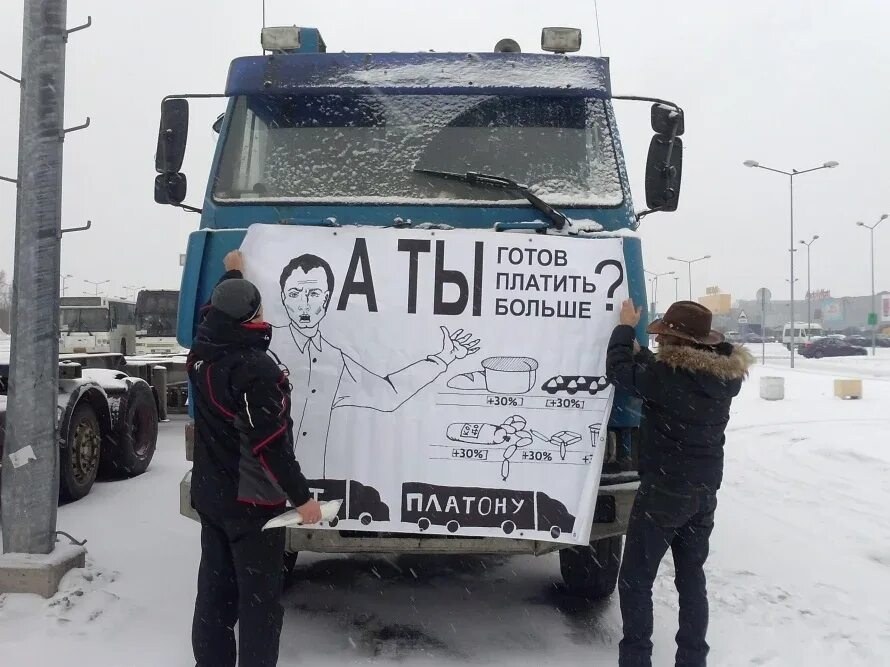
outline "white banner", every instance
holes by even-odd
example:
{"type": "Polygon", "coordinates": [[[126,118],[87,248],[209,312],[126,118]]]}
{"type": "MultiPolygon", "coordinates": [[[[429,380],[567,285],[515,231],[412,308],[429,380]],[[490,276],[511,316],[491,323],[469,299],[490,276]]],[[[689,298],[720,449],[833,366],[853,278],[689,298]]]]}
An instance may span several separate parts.
{"type": "Polygon", "coordinates": [[[627,292],[621,238],[586,239],[486,231],[426,231],[353,227],[335,228],[252,225],[242,247],[249,277],[262,291],[266,319],[274,325],[271,349],[290,374],[296,454],[319,499],[344,499],[336,529],[428,534],[505,537],[587,544],[594,511],[613,392],[604,379],[606,345],[627,292]]]}

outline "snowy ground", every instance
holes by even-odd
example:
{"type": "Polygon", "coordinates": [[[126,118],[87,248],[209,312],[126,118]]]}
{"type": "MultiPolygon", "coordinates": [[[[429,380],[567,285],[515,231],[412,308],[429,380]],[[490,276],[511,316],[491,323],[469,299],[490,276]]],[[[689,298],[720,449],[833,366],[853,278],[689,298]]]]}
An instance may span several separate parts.
{"type": "MultiPolygon", "coordinates": [[[[890,425],[890,353],[874,358],[799,360],[798,369],[790,372],[779,348],[769,355],[766,368],[757,367],[735,407],[728,435],[726,474],[708,566],[711,613],[712,665],[843,666],[890,664],[890,457],[886,434],[890,425]],[[834,377],[864,377],[865,400],[843,401],[831,397],[834,377]],[[765,374],[786,377],[786,401],[769,403],[758,398],[759,377],[765,374]]],[[[280,665],[410,664],[538,665],[615,664],[620,625],[617,596],[587,610],[560,591],[557,557],[498,559],[355,559],[302,555],[303,581],[287,597],[280,665]]],[[[190,664],[189,628],[198,555],[198,526],[178,515],[178,482],[185,470],[181,421],[162,425],[159,450],[149,472],[136,480],[98,484],[88,498],[59,510],[59,528],[89,539],[89,567],[68,574],[58,595],[48,602],[31,596],[0,596],[0,640],[4,665],[170,666],[190,664]]],[[[671,564],[665,561],[656,588],[656,665],[672,665],[676,607],[671,564]]]]}

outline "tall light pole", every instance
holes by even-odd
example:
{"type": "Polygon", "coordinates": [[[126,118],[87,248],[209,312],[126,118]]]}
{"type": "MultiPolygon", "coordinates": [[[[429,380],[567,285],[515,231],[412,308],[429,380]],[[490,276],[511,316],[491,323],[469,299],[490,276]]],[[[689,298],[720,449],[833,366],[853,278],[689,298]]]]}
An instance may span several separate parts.
{"type": "Polygon", "coordinates": [[[679,277],[675,275],[674,279],[675,283],[675,302],[679,301],[678,292],[679,286],[678,288],[679,282],[679,277]]]}
{"type": "Polygon", "coordinates": [[[753,160],[746,160],[743,165],[750,168],[757,168],[788,176],[789,180],[790,224],[790,278],[789,282],[791,287],[791,349],[790,366],[794,369],[795,341],[794,302],[794,229],[793,206],[793,189],[794,177],[823,169],[837,167],[839,163],[835,161],[824,162],[821,166],[799,171],[795,169],[786,171],[764,166],[753,160]]]}
{"type": "Polygon", "coordinates": [[[127,298],[130,298],[129,293],[130,291],[134,292],[132,297],[135,301],[135,299],[139,291],[146,289],[146,286],[128,286],[124,285],[123,287],[127,292],[127,298]]]}
{"type": "Polygon", "coordinates": [[[811,300],[812,302],[811,277],[811,247],[813,243],[820,238],[819,235],[814,235],[810,241],[801,240],[800,243],[807,247],[807,329],[810,329],[812,313],[811,300]]]}
{"type": "Polygon", "coordinates": [[[83,282],[93,285],[95,290],[94,295],[97,296],[99,295],[99,287],[106,284],[110,283],[110,280],[98,281],[84,280],[83,282]]]}
{"type": "Polygon", "coordinates": [[[66,274],[61,276],[62,284],[62,293],[63,297],[66,294],[67,290],[67,281],[75,276],[70,274],[66,274]]]}
{"type": "Polygon", "coordinates": [[[876,352],[877,312],[875,293],[875,273],[874,250],[874,231],[881,223],[890,216],[884,213],[879,220],[872,225],[868,225],[861,221],[856,223],[859,226],[868,229],[870,232],[871,272],[871,311],[870,316],[875,318],[872,323],[872,355],[875,356],[876,352]]]}
{"type": "Polygon", "coordinates": [[[658,278],[662,276],[670,275],[674,275],[676,273],[673,271],[659,273],[648,271],[644,272],[653,277],[653,296],[652,300],[653,304],[653,316],[655,316],[657,312],[657,296],[658,278]]]}
{"type": "Polygon", "coordinates": [[[687,264],[688,271],[689,291],[689,300],[692,301],[692,293],[693,295],[692,285],[691,268],[692,264],[711,258],[710,254],[691,260],[682,259],[670,256],[666,259],[673,261],[681,262],[687,264]]]}

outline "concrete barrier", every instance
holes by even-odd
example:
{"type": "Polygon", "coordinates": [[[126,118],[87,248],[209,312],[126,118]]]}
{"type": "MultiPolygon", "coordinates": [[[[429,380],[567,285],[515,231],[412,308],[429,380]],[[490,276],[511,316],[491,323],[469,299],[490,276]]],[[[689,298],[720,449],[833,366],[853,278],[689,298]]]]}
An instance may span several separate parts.
{"type": "Polygon", "coordinates": [[[765,400],[775,401],[784,399],[784,377],[761,377],[760,388],[760,397],[765,400]]]}
{"type": "Polygon", "coordinates": [[[839,398],[844,399],[860,399],[863,397],[862,382],[860,379],[835,379],[834,384],[834,395],[839,398]]]}

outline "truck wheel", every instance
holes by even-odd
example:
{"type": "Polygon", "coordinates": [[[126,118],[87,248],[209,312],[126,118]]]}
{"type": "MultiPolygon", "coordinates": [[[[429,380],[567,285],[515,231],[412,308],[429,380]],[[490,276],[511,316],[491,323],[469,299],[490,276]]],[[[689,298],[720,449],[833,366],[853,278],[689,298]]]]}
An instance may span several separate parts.
{"type": "Polygon", "coordinates": [[[132,385],[126,395],[122,398],[117,422],[109,438],[110,446],[104,448],[102,463],[102,471],[104,475],[133,477],[141,474],[148,468],[156,448],[158,429],[157,409],[151,388],[146,383],[138,382],[132,385]]]}
{"type": "Polygon", "coordinates": [[[296,568],[299,552],[293,552],[285,551],[284,555],[283,570],[283,590],[286,591],[293,587],[297,580],[296,572],[296,568]]]}
{"type": "Polygon", "coordinates": [[[71,501],[80,499],[88,494],[97,476],[102,449],[102,435],[98,420],[94,410],[87,402],[81,401],[75,408],[68,426],[66,441],[66,446],[60,451],[60,496],[65,500],[71,501]]]}
{"type": "Polygon", "coordinates": [[[585,547],[574,547],[562,549],[559,553],[561,574],[568,590],[573,594],[590,599],[599,599],[607,597],[613,593],[617,584],[623,541],[621,535],[598,540],[585,547]]]}

